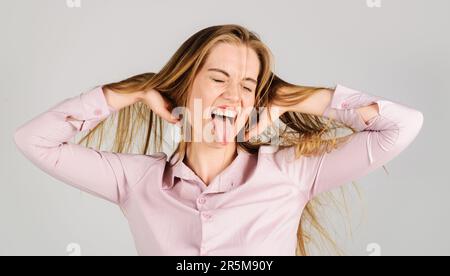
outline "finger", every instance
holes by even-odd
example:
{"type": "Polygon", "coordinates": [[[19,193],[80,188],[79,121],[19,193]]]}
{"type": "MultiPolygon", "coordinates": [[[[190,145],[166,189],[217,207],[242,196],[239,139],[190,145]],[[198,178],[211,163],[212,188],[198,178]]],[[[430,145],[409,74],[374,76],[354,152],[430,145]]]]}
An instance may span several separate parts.
{"type": "Polygon", "coordinates": [[[260,114],[260,118],[258,123],[251,129],[249,131],[246,135],[245,140],[247,141],[254,137],[258,136],[259,135],[264,132],[265,129],[269,126],[270,122],[267,108],[264,108],[262,113],[260,114]]]}
{"type": "Polygon", "coordinates": [[[161,109],[156,112],[159,116],[170,123],[175,124],[180,120],[170,113],[169,110],[165,109],[161,109]]]}
{"type": "Polygon", "coordinates": [[[236,130],[238,137],[239,142],[244,142],[248,141],[245,138],[245,131],[240,132],[243,130],[247,121],[247,118],[251,118],[250,117],[251,112],[252,114],[253,108],[244,108],[241,112],[241,114],[237,117],[236,122],[236,130]]]}
{"type": "Polygon", "coordinates": [[[180,122],[181,120],[181,118],[177,118],[176,116],[172,114],[173,107],[173,103],[170,100],[165,97],[164,97],[161,95],[163,102],[164,100],[164,105],[165,109],[162,110],[162,112],[166,118],[164,119],[171,123],[176,124],[180,122]]]}

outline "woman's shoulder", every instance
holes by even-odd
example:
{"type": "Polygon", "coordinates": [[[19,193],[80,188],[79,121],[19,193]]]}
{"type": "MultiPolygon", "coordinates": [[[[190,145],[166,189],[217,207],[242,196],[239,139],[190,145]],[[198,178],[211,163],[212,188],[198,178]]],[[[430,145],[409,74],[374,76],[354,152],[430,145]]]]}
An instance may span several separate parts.
{"type": "Polygon", "coordinates": [[[167,159],[167,154],[164,152],[154,152],[156,153],[148,154],[126,153],[121,153],[119,157],[123,160],[127,160],[129,162],[139,164],[143,161],[149,161],[153,162],[167,159]]]}
{"type": "Polygon", "coordinates": [[[259,158],[263,158],[265,160],[269,160],[279,165],[280,166],[284,166],[288,163],[294,162],[296,160],[295,153],[295,146],[273,145],[261,145],[258,151],[258,156],[259,158]]]}
{"type": "Polygon", "coordinates": [[[167,158],[166,153],[162,152],[155,152],[157,153],[148,154],[126,153],[122,153],[118,154],[120,160],[124,169],[125,173],[131,178],[135,177],[139,177],[148,170],[152,168],[164,168],[167,158]]]}
{"type": "Polygon", "coordinates": [[[278,155],[283,154],[287,154],[292,151],[294,150],[294,146],[273,145],[272,145],[261,145],[258,151],[258,154],[274,154],[278,155]]]}
{"type": "Polygon", "coordinates": [[[259,148],[258,152],[258,156],[266,160],[268,159],[282,166],[288,166],[293,165],[299,167],[299,165],[306,163],[317,163],[321,158],[321,154],[315,155],[305,155],[297,154],[296,145],[283,146],[279,145],[264,145],[259,148]]]}

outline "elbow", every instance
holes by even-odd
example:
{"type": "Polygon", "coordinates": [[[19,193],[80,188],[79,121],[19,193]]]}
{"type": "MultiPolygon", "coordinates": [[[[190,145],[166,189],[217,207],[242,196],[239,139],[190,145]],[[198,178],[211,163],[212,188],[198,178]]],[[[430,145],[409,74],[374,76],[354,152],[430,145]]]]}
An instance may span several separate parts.
{"type": "Polygon", "coordinates": [[[20,127],[14,130],[13,140],[17,148],[22,149],[24,146],[26,142],[25,141],[26,136],[25,135],[22,128],[20,127]]]}
{"type": "Polygon", "coordinates": [[[413,113],[415,114],[412,114],[409,129],[409,133],[414,137],[416,137],[422,128],[424,120],[424,116],[422,112],[417,110],[413,113]]]}
{"type": "Polygon", "coordinates": [[[418,124],[417,122],[418,126],[418,131],[420,131],[423,125],[424,120],[424,116],[422,112],[418,111],[417,110],[418,114],[418,118],[417,120],[418,124]]]}
{"type": "Polygon", "coordinates": [[[36,136],[32,134],[26,126],[21,126],[14,131],[13,140],[16,147],[22,155],[31,160],[35,157],[40,155],[40,151],[38,147],[35,146],[35,141],[32,140],[36,138],[36,136]]]}
{"type": "Polygon", "coordinates": [[[31,143],[31,139],[32,135],[26,131],[26,129],[22,126],[17,128],[16,128],[14,132],[13,139],[14,143],[18,149],[19,149],[23,152],[25,152],[28,147],[31,143]]]}
{"type": "Polygon", "coordinates": [[[403,148],[404,148],[411,144],[416,138],[420,132],[423,126],[424,121],[424,117],[423,113],[417,110],[415,110],[415,111],[409,114],[407,122],[404,126],[400,128],[400,134],[398,138],[397,145],[398,147],[403,148]]]}

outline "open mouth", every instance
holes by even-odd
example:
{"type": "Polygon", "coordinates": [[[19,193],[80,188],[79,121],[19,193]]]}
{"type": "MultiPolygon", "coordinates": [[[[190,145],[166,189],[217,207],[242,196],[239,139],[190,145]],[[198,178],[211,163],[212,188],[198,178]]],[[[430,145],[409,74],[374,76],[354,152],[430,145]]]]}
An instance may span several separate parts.
{"type": "Polygon", "coordinates": [[[214,128],[213,129],[213,134],[215,138],[215,141],[220,143],[224,145],[228,143],[233,141],[235,130],[235,123],[237,118],[238,112],[234,110],[219,108],[214,108],[211,113],[211,116],[214,128]]]}
{"type": "Polygon", "coordinates": [[[227,120],[230,122],[228,123],[234,124],[236,120],[237,116],[237,112],[232,110],[216,109],[218,108],[214,109],[213,109],[211,113],[211,117],[213,120],[217,118],[218,119],[224,121],[222,120],[227,120]]]}

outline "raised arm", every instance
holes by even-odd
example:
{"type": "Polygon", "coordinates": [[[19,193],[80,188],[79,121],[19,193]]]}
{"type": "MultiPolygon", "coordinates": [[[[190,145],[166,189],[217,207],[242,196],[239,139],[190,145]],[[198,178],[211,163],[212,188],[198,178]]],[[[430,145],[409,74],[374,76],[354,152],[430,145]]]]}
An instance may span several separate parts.
{"type": "Polygon", "coordinates": [[[114,203],[119,204],[125,200],[133,185],[145,171],[151,165],[158,159],[153,156],[147,155],[121,154],[96,150],[69,142],[77,133],[92,129],[103,120],[118,110],[139,100],[140,93],[124,95],[109,91],[105,91],[99,86],[91,90],[71,98],[66,99],[17,128],[14,134],[15,143],[24,156],[42,170],[55,178],[84,191],[114,203]],[[106,92],[108,101],[105,96],[106,92]]]}
{"type": "MultiPolygon", "coordinates": [[[[309,101],[295,107],[296,111],[324,116],[338,121],[354,128],[357,132],[352,134],[349,141],[337,149],[319,156],[305,157],[285,164],[286,171],[308,194],[309,199],[320,193],[359,178],[380,167],[395,157],[412,143],[423,125],[423,115],[420,111],[402,104],[380,97],[367,94],[338,84],[334,91],[324,90],[315,97],[311,97],[309,101]]],[[[292,160],[295,148],[291,147],[280,152],[280,157],[292,160]]]]}

